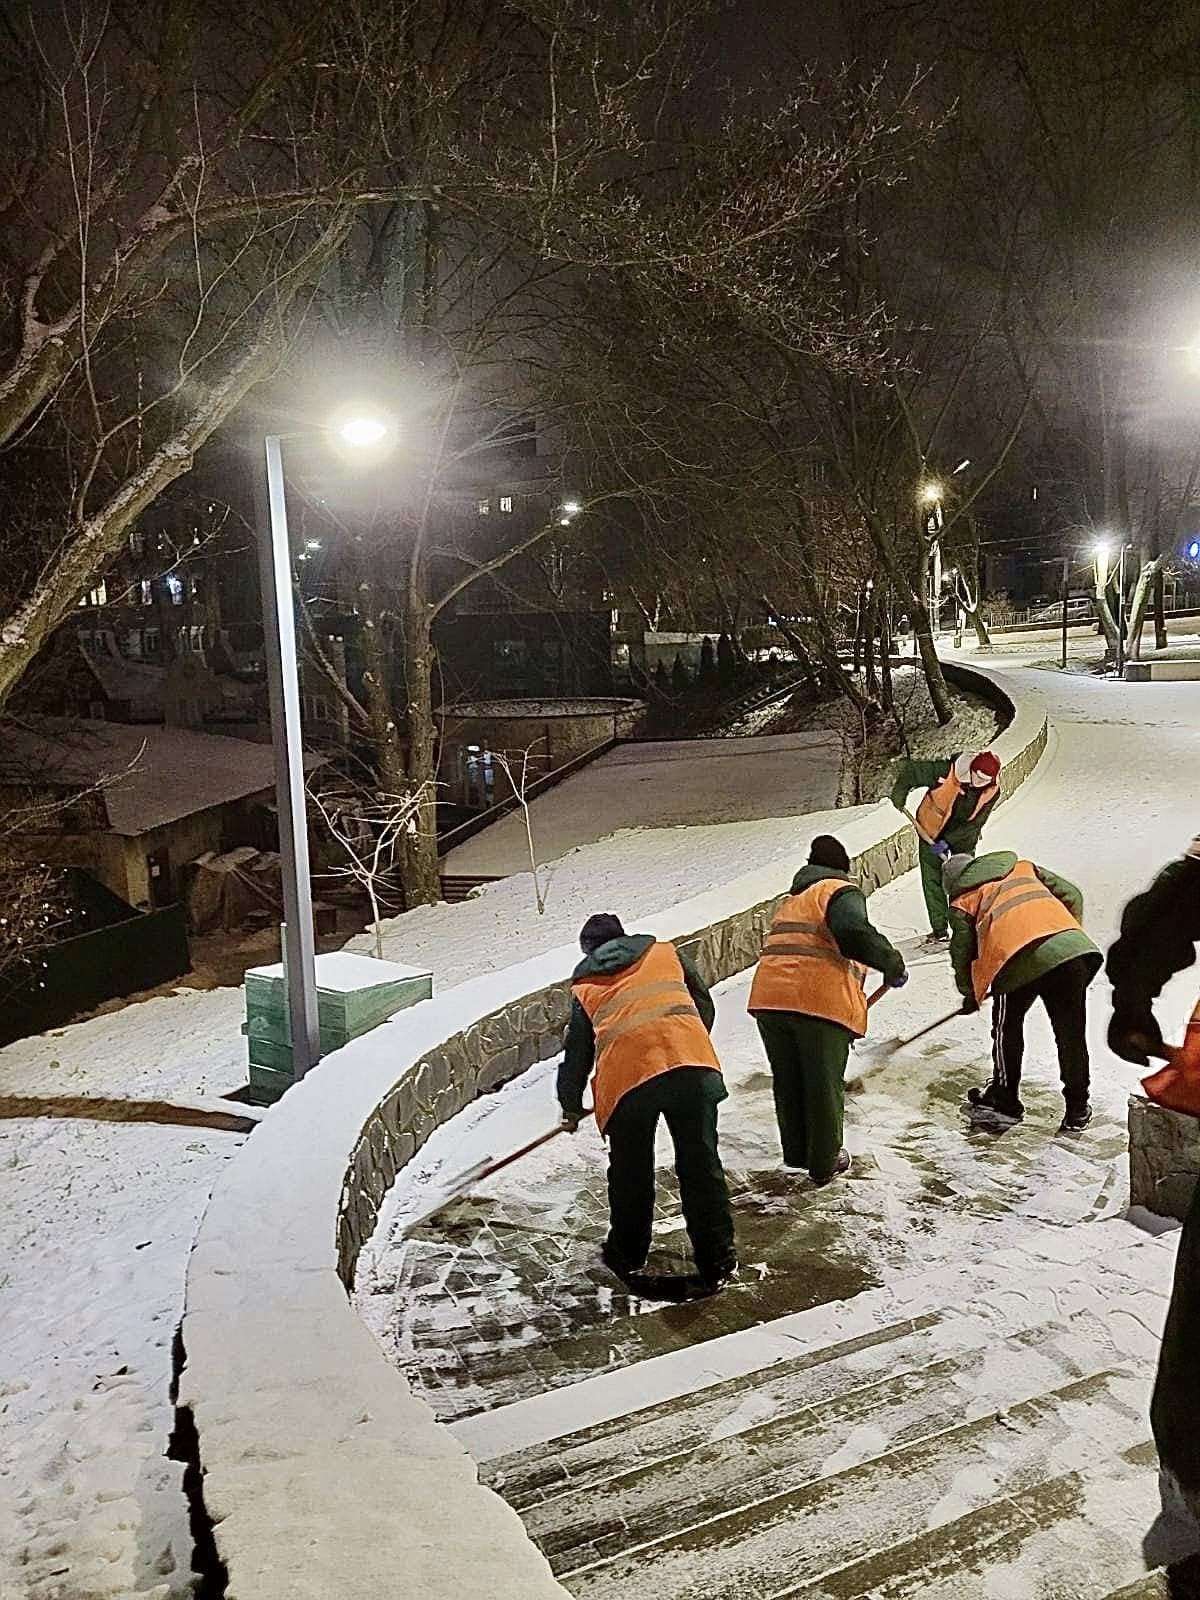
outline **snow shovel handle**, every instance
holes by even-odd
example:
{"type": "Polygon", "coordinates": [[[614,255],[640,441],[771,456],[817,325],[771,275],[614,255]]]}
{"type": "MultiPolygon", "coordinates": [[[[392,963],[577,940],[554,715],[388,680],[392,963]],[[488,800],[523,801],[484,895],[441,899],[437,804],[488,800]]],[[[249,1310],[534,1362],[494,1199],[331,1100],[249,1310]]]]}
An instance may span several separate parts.
{"type": "Polygon", "coordinates": [[[912,825],[921,840],[931,846],[937,841],[931,839],[918,822],[916,817],[907,806],[900,806],[899,808],[912,825]]]}
{"type": "Polygon", "coordinates": [[[964,1014],[961,1007],[959,1007],[928,1025],[911,1036],[897,1041],[896,1049],[904,1048],[954,1020],[964,1014]]]}
{"type": "MultiPolygon", "coordinates": [[[[505,1169],[546,1144],[564,1132],[564,1124],[559,1124],[507,1156],[483,1166],[474,1174],[474,1181],[481,1181],[505,1169]]],[[[581,1121],[593,1115],[594,1108],[587,1108],[582,1114],[581,1121]]]]}
{"type": "Polygon", "coordinates": [[[883,983],[870,995],[867,998],[867,1004],[868,1010],[874,1006],[888,991],[890,987],[887,983],[883,983]]]}

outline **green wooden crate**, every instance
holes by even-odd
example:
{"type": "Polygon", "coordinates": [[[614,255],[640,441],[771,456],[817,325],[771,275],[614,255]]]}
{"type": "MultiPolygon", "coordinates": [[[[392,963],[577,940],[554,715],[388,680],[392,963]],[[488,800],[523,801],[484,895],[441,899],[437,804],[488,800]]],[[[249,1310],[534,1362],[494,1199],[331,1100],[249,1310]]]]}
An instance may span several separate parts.
{"type": "MultiPolygon", "coordinates": [[[[432,996],[432,973],[343,951],[316,957],[318,1016],[322,1054],[328,1054],[368,1032],[404,1008],[432,996]]],[[[251,1098],[259,1103],[272,1103],[293,1081],[291,1069],[291,1032],[283,964],[249,970],[245,976],[246,1020],[241,1028],[248,1041],[251,1098]]]]}
{"type": "Polygon", "coordinates": [[[276,1103],[294,1082],[291,1071],[289,1058],[289,1064],[286,1070],[282,1071],[261,1065],[252,1060],[249,1066],[249,1096],[251,1103],[262,1105],[276,1103]]]}
{"type": "MultiPolygon", "coordinates": [[[[402,1009],[432,997],[432,973],[343,951],[316,957],[318,1018],[322,1031],[343,1041],[358,1037],[402,1009]]],[[[269,1017],[290,1028],[282,963],[246,972],[245,987],[247,1018],[269,1017]]],[[[285,1031],[285,1043],[291,1034],[285,1031]]]]}

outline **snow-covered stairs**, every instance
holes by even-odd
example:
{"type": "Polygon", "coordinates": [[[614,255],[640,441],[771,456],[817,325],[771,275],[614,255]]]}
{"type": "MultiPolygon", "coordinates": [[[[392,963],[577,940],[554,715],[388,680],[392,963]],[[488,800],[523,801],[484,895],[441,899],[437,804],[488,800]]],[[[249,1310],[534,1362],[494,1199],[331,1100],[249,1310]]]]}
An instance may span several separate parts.
{"type": "Polygon", "coordinates": [[[1026,1243],[949,1273],[931,1274],[720,1341],[705,1374],[703,1346],[556,1393],[551,1406],[525,1401],[456,1430],[481,1458],[481,1475],[516,1507],[567,1589],[586,1600],[646,1596],[661,1600],[727,1600],[747,1596],[832,1600],[973,1597],[989,1600],[1146,1600],[1165,1592],[1143,1566],[1140,1541],[1157,1513],[1156,1472],[1146,1413],[1175,1240],[1152,1238],[1120,1220],[1080,1228],[1032,1230],[1026,1243]],[[772,1333],[777,1353],[763,1366],[762,1332],[772,1333]],[[667,1399],[646,1405],[660,1380],[667,1399]],[[741,1344],[749,1367],[736,1371],[741,1344]]]}

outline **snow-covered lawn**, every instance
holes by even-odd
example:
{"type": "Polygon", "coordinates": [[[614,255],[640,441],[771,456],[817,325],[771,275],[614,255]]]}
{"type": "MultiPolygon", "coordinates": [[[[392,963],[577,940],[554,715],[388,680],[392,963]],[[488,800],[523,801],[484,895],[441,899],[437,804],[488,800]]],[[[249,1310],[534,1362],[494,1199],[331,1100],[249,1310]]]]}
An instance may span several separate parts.
{"type": "MultiPolygon", "coordinates": [[[[153,1126],[22,1119],[0,1123],[0,1200],[3,1204],[3,1263],[0,1267],[0,1595],[5,1600],[94,1600],[98,1596],[184,1595],[189,1544],[177,1465],[163,1458],[170,1427],[170,1344],[180,1310],[187,1249],[207,1194],[241,1136],[153,1126]]],[[[1200,749],[1200,684],[1126,685],[1037,673],[1057,726],[1051,750],[1034,780],[993,824],[988,843],[1019,848],[1082,883],[1094,930],[1107,939],[1123,901],[1190,837],[1195,826],[1191,781],[1200,749]]],[[[426,907],[386,926],[385,954],[433,968],[439,990],[571,939],[586,913],[613,909],[634,923],[699,890],[777,860],[782,886],[808,843],[802,819],[787,817],[706,825],[635,828],[571,852],[552,867],[546,914],[538,917],[527,877],[516,877],[459,906],[426,907]]],[[[0,1050],[0,1093],[97,1094],[163,1098],[226,1091],[245,1079],[240,990],[185,990],[0,1050]]],[[[915,884],[908,881],[885,892],[879,912],[892,926],[919,926],[915,884]]],[[[1185,976],[1168,991],[1168,1014],[1180,1022],[1194,983],[1185,976]]],[[[917,1009],[920,985],[913,984],[902,1005],[917,1009]]]]}

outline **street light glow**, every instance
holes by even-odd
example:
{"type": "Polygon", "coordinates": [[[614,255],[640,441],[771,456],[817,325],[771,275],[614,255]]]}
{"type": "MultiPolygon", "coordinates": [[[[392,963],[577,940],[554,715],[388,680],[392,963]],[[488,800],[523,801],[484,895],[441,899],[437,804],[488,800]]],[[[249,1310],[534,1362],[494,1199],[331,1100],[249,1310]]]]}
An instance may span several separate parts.
{"type": "Polygon", "coordinates": [[[1196,560],[1200,559],[1200,540],[1194,539],[1187,545],[1187,555],[1190,560],[1196,560]]]}
{"type": "Polygon", "coordinates": [[[340,427],[340,435],[345,442],[357,448],[366,447],[377,444],[385,437],[388,431],[387,424],[380,418],[367,415],[361,415],[347,419],[340,427]]]}
{"type": "Polygon", "coordinates": [[[1107,556],[1111,548],[1111,544],[1109,540],[1105,538],[1098,538],[1093,545],[1093,553],[1097,556],[1107,556]]]}
{"type": "Polygon", "coordinates": [[[581,505],[579,501],[575,499],[571,499],[563,502],[562,510],[568,517],[579,513],[581,509],[581,505]]]}
{"type": "Polygon", "coordinates": [[[940,500],[943,493],[942,487],[939,483],[932,481],[926,483],[921,487],[920,496],[925,503],[932,504],[940,500]]]}

